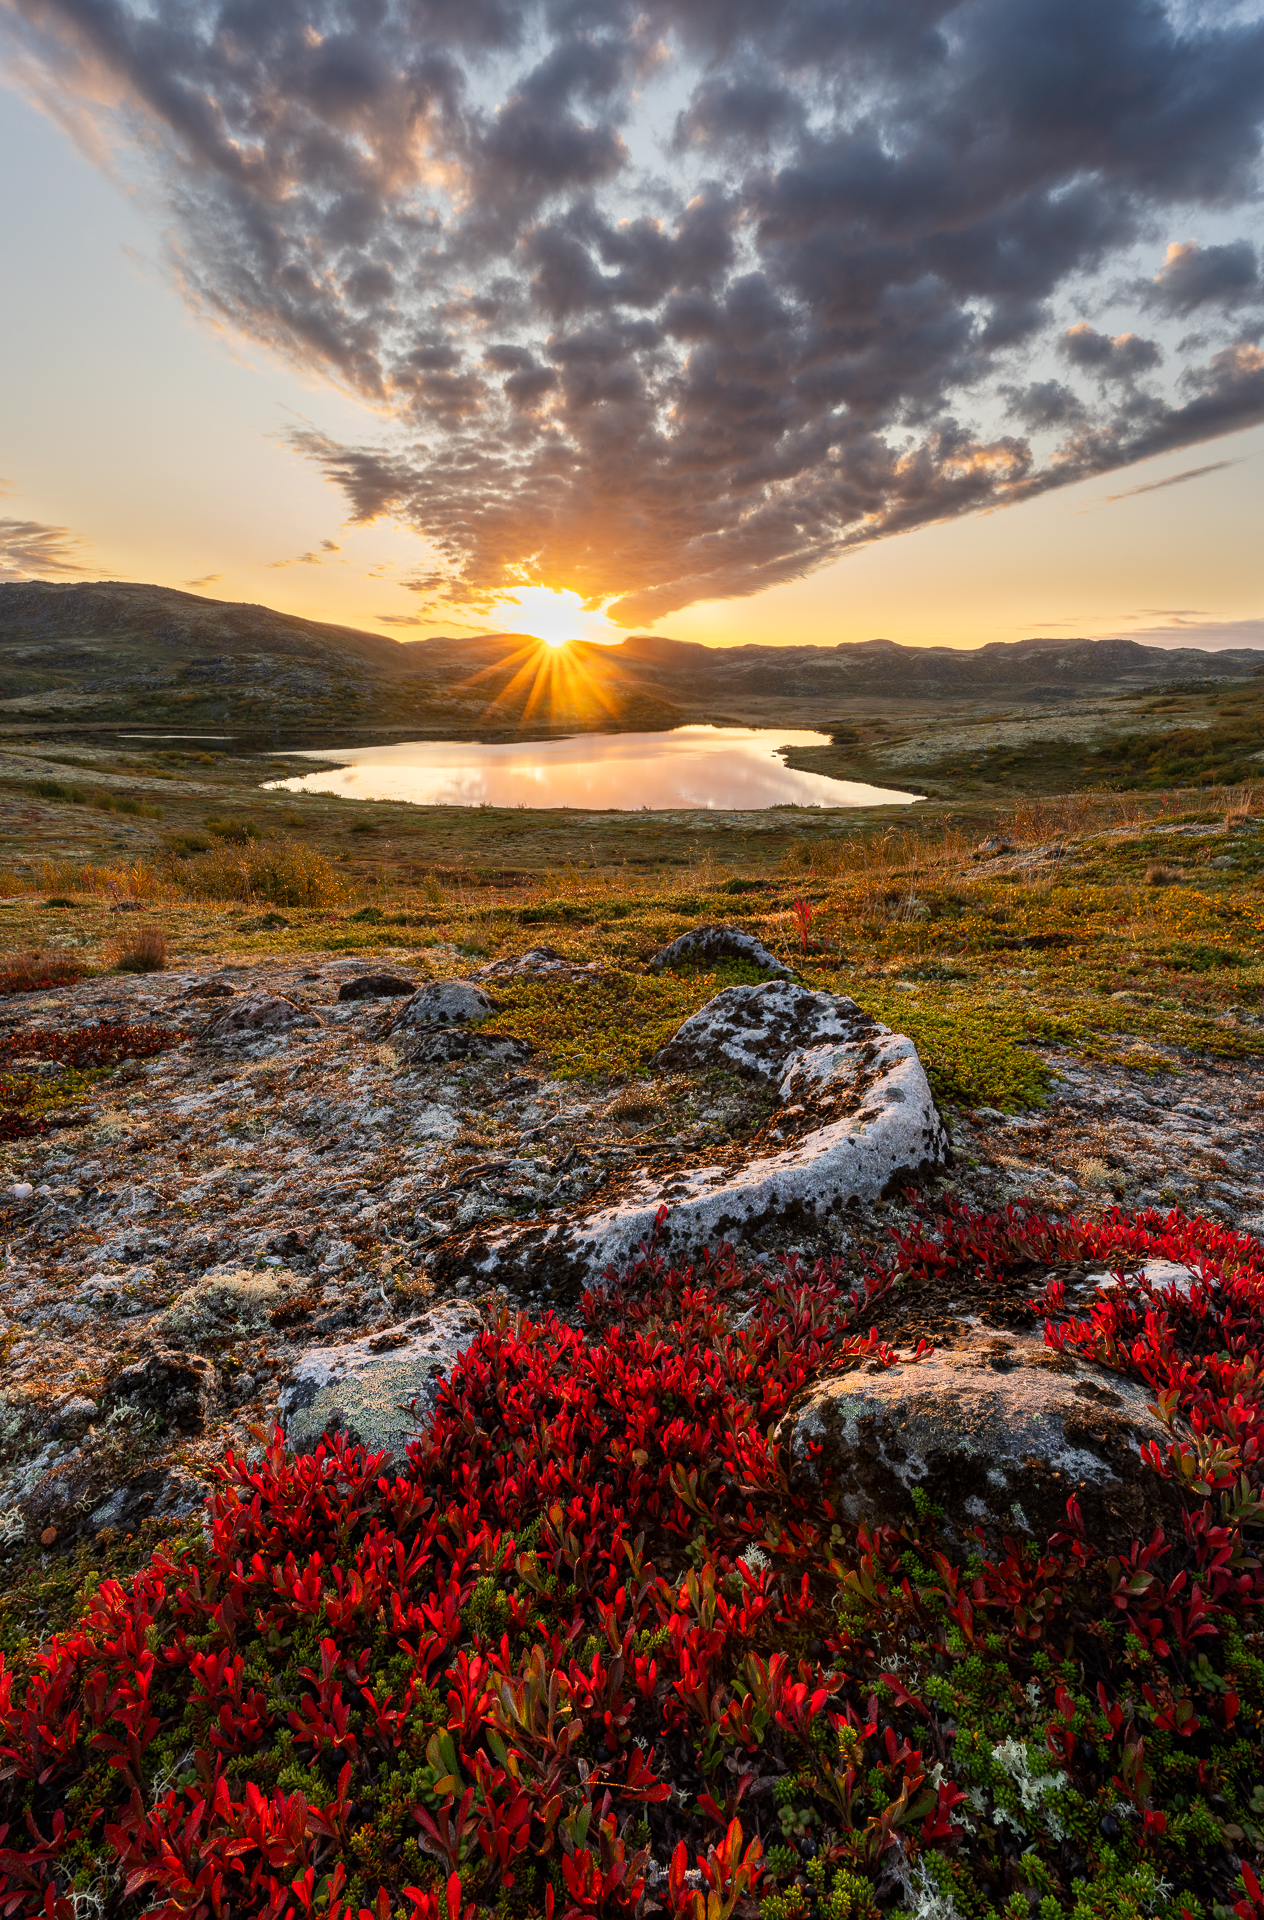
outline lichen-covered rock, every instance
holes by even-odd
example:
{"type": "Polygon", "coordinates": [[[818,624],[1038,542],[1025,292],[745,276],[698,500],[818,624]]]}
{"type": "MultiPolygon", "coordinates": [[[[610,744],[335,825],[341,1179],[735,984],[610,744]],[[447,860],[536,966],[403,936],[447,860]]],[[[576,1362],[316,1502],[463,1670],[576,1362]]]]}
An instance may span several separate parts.
{"type": "Polygon", "coordinates": [[[583,963],[570,959],[548,946],[540,946],[528,950],[522,954],[488,963],[476,971],[475,979],[535,978],[591,979],[599,969],[597,962],[583,963]]]}
{"type": "Polygon", "coordinates": [[[1038,1337],[997,1332],[964,1345],[938,1350],[931,1357],[888,1369],[873,1363],[817,1381],[789,1410],[778,1431],[798,1483],[819,1482],[849,1522],[895,1522],[910,1506],[915,1486],[944,1508],[955,1529],[981,1524],[993,1532],[1027,1533],[1041,1540],[1067,1523],[1067,1500],[1077,1498],[1089,1536],[1102,1545],[1149,1536],[1157,1524],[1171,1525],[1178,1509],[1172,1486],[1141,1459],[1140,1445],[1154,1441],[1164,1454],[1171,1436],[1149,1406],[1148,1391],[1107,1370],[1050,1348],[1038,1337]]]}
{"type": "Polygon", "coordinates": [[[534,1052],[531,1044],[524,1039],[511,1035],[478,1033],[466,1027],[453,1027],[415,1030],[401,1037],[400,1053],[411,1065],[437,1065],[460,1061],[498,1061],[508,1065],[524,1062],[534,1052]]]}
{"type": "Polygon", "coordinates": [[[771,953],[754,935],[736,926],[720,925],[705,925],[679,936],[654,955],[647,963],[647,971],[656,974],[685,962],[710,961],[721,959],[743,960],[780,978],[794,978],[794,969],[771,953]]]}
{"type": "Polygon", "coordinates": [[[414,995],[417,990],[416,982],[399,975],[379,972],[361,975],[342,982],[338,988],[337,999],[342,1002],[384,998],[400,998],[414,995]]]}
{"type": "Polygon", "coordinates": [[[108,1380],[101,1413],[108,1416],[126,1407],[164,1429],[174,1428],[187,1435],[202,1432],[215,1398],[217,1379],[215,1367],[207,1357],[177,1349],[163,1349],[147,1355],[114,1373],[108,1380]]]}
{"type": "Polygon", "coordinates": [[[263,1332],[271,1325],[271,1315],[282,1307],[289,1293],[304,1284],[298,1277],[276,1268],[263,1272],[243,1268],[213,1271],[178,1294],[156,1320],[157,1328],[166,1339],[193,1346],[226,1338],[263,1332]]]}
{"type": "Polygon", "coordinates": [[[653,1066],[675,1070],[716,1067],[767,1080],[779,1080],[790,1055],[822,1045],[853,1042],[881,1030],[850,998],[814,991],[792,982],[775,981],[755,986],[738,986],[721,991],[686,1021],[652,1059],[653,1066]]]}
{"type": "Polygon", "coordinates": [[[240,997],[237,1002],[212,1018],[207,1029],[208,1039],[222,1041],[252,1037],[297,1029],[318,1027],[322,1024],[317,1016],[284,996],[265,993],[240,997]]]}
{"type": "Polygon", "coordinates": [[[481,1022],[498,1009],[498,1005],[485,990],[470,980],[453,979],[427,983],[417,990],[397,1012],[391,1024],[391,1032],[434,1026],[472,1025],[481,1022]]]}
{"type": "MultiPolygon", "coordinates": [[[[500,1284],[570,1294],[600,1282],[608,1268],[626,1265],[655,1232],[659,1248],[674,1259],[690,1258],[705,1245],[738,1240],[761,1226],[818,1229],[857,1203],[875,1200],[900,1182],[924,1176],[947,1157],[948,1139],[912,1040],[861,1018],[861,1038],[807,1048],[780,1062],[783,1106],[755,1140],[723,1148],[703,1165],[630,1173],[604,1207],[512,1223],[471,1236],[455,1237],[435,1250],[431,1263],[436,1279],[474,1272],[500,1284]],[[668,1209],[664,1226],[656,1226],[660,1207],[668,1209]]],[[[773,986],[732,990],[746,995],[786,991],[773,986]]],[[[826,1007],[821,1019],[848,1019],[826,1007]]],[[[831,995],[805,995],[808,1000],[831,1002],[831,995]]]]}
{"type": "Polygon", "coordinates": [[[385,1451],[401,1466],[409,1443],[436,1402],[438,1383],[482,1330],[483,1320],[475,1308],[444,1304],[413,1320],[344,1345],[308,1349],[279,1396],[279,1414],[288,1442],[298,1454],[313,1451],[326,1432],[344,1432],[372,1452],[385,1451]]]}

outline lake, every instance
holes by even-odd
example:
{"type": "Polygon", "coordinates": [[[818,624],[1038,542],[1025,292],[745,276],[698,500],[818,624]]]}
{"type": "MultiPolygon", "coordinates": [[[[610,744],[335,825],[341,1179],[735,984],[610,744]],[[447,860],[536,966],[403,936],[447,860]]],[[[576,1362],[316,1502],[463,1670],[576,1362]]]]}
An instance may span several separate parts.
{"type": "Polygon", "coordinates": [[[814,731],[732,728],[695,725],[662,732],[581,735],[544,741],[500,743],[413,741],[381,746],[299,752],[291,757],[341,761],[345,765],[266,783],[270,789],[332,793],[365,800],[405,801],[423,805],[570,808],[593,810],[754,809],[793,804],[837,808],[914,802],[921,796],[788,768],[779,753],[789,747],[829,745],[829,736],[814,731]]]}

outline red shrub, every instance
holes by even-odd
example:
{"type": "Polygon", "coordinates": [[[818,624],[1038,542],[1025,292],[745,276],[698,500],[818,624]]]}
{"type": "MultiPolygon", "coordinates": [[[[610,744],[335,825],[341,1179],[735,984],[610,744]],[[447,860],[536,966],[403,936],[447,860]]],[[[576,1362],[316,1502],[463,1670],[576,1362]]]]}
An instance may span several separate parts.
{"type": "MultiPolygon", "coordinates": [[[[938,1702],[948,1681],[1035,1690],[1045,1746],[1087,1802],[1136,1810],[1128,1846],[1204,1900],[1228,1904],[1247,1882],[1153,1804],[1157,1772],[1180,1765],[1181,1793],[1230,1791],[1238,1697],[1206,1654],[1256,1616],[1264,1579],[1241,1529],[1258,1517],[1260,1409],[1253,1370],[1264,1310],[1264,1257],[1255,1242],[1179,1216],[1050,1223],[1013,1211],[992,1220],[957,1212],[901,1237],[863,1285],[848,1285],[837,1263],[752,1278],[727,1254],[681,1273],[647,1262],[609,1295],[585,1301],[585,1327],[506,1314],[464,1355],[403,1475],[337,1440],[295,1461],[276,1437],[251,1464],[228,1455],[208,1511],[206,1549],[153,1560],[127,1591],[107,1580],[75,1633],[32,1654],[18,1686],[0,1676],[0,1757],[9,1826],[0,1846],[0,1911],[69,1920],[71,1878],[104,1859],[122,1878],[110,1911],[212,1920],[228,1914],[465,1920],[498,1907],[571,1919],[663,1909],[680,1920],[732,1915],[759,1885],[769,1843],[806,1833],[773,1857],[776,1880],[793,1890],[798,1853],[875,1878],[936,1854],[997,1897],[1022,1889],[1017,1848],[951,1777],[957,1722],[938,1702]],[[826,1494],[793,1495],[773,1431],[790,1398],[815,1370],[850,1356],[897,1364],[875,1336],[850,1330],[895,1276],[1149,1254],[1189,1262],[1204,1276],[1187,1301],[1124,1288],[1081,1320],[1051,1321],[1049,1334],[1145,1379],[1195,1436],[1154,1464],[1190,1488],[1186,1538],[1093,1546],[1076,1523],[1042,1549],[1009,1541],[962,1564],[929,1520],[847,1537],[826,1494]]],[[[1058,1840],[1045,1866],[1065,1892],[1084,1864],[1058,1840]]]]}

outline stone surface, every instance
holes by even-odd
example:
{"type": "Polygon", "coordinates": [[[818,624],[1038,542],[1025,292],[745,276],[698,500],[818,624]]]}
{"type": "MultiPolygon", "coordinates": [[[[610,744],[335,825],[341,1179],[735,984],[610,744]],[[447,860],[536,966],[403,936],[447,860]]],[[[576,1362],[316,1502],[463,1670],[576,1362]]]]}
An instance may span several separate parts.
{"type": "Polygon", "coordinates": [[[1172,1436],[1148,1406],[1148,1391],[1101,1367],[1047,1347],[1039,1337],[997,1332],[887,1370],[873,1363],[817,1381],[790,1407],[778,1431],[796,1481],[828,1488],[846,1521],[897,1523],[917,1486],[944,1508],[955,1529],[981,1524],[993,1532],[1034,1535],[1040,1541],[1067,1524],[1067,1500],[1077,1497],[1089,1536],[1102,1544],[1149,1536],[1156,1525],[1170,1525],[1180,1509],[1174,1488],[1140,1458],[1140,1444],[1155,1441],[1164,1455],[1172,1436]]]}
{"type": "Polygon", "coordinates": [[[184,997],[188,999],[211,999],[235,997],[235,989],[227,983],[222,981],[211,980],[199,983],[190,988],[184,997]]]}
{"type": "Polygon", "coordinates": [[[482,1330],[483,1320],[475,1308],[451,1303],[379,1333],[339,1346],[313,1348],[304,1353],[279,1398],[279,1412],[288,1443],[300,1454],[313,1451],[326,1431],[344,1431],[375,1453],[384,1449],[399,1466],[405,1462],[407,1447],[436,1403],[438,1384],[482,1330]]]}
{"type": "Polygon", "coordinates": [[[474,977],[478,979],[543,978],[588,979],[598,971],[597,963],[581,963],[570,959],[548,946],[540,946],[528,950],[520,955],[492,962],[478,969],[474,977]]]}
{"type": "Polygon", "coordinates": [[[723,990],[683,1024],[652,1060],[653,1066],[675,1070],[717,1067],[767,1080],[778,1080],[791,1054],[827,1043],[851,1042],[880,1029],[847,997],[812,991],[796,983],[778,981],[723,990]]]}
{"type": "Polygon", "coordinates": [[[530,1057],[534,1049],[529,1042],[516,1036],[497,1034],[491,1035],[475,1032],[466,1027],[455,1026],[415,1030],[404,1037],[400,1051],[411,1065],[438,1065],[458,1061],[500,1061],[507,1065],[518,1064],[530,1057]]]}
{"type": "Polygon", "coordinates": [[[647,964],[647,971],[657,974],[680,963],[722,959],[744,960],[781,978],[794,978],[794,969],[778,959],[752,934],[736,926],[720,925],[705,925],[679,936],[653,956],[647,964]]]}
{"type": "Polygon", "coordinates": [[[190,1434],[202,1431],[215,1398],[217,1375],[213,1363],[203,1356],[172,1348],[164,1348],[120,1369],[108,1381],[102,1405],[103,1417],[127,1407],[167,1428],[190,1434]]]}
{"type": "Polygon", "coordinates": [[[878,1199],[898,1183],[925,1175],[946,1158],[949,1142],[911,1040],[849,1011],[852,1003],[779,985],[729,990],[708,1005],[712,1009],[733,995],[769,996],[763,1025],[736,1026],[729,1011],[706,1023],[707,1007],[695,1019],[701,1032],[747,1043],[752,1033],[776,1036],[766,1056],[750,1056],[778,1073],[782,1106],[762,1132],[698,1165],[626,1174],[611,1201],[597,1209],[516,1222],[450,1241],[434,1251],[433,1268],[438,1278],[473,1272],[497,1283],[570,1292],[599,1283],[609,1268],[629,1264],[654,1232],[660,1249],[674,1257],[691,1257],[704,1245],[739,1239],[768,1223],[819,1230],[854,1205],[878,1199]],[[785,1054],[781,1049],[788,1035],[830,1027],[860,1034],[785,1054]],[[668,1210],[664,1226],[656,1227],[660,1207],[668,1210]]]}
{"type": "Polygon", "coordinates": [[[338,987],[337,998],[340,1002],[382,998],[400,998],[414,995],[417,990],[416,982],[398,975],[386,973],[369,973],[345,981],[338,987]]]}
{"type": "Polygon", "coordinates": [[[240,997],[235,1004],[212,1018],[207,1029],[207,1038],[215,1040],[246,1038],[294,1029],[319,1027],[321,1022],[318,1017],[285,996],[264,993],[240,997]]]}
{"type": "Polygon", "coordinates": [[[498,1005],[484,989],[470,980],[452,979],[429,982],[417,990],[397,1012],[391,1024],[392,1033],[415,1028],[477,1024],[499,1009],[498,1005]]]}

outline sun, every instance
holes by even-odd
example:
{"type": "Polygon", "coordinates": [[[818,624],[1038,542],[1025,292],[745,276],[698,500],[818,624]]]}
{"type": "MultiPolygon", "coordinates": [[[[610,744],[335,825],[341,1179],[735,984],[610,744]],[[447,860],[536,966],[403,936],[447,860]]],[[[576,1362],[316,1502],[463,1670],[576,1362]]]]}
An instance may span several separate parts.
{"type": "Polygon", "coordinates": [[[586,610],[580,596],[572,590],[533,586],[517,588],[512,599],[497,607],[493,614],[502,631],[521,634],[540,640],[550,648],[560,650],[574,640],[616,638],[601,615],[586,610]]]}

